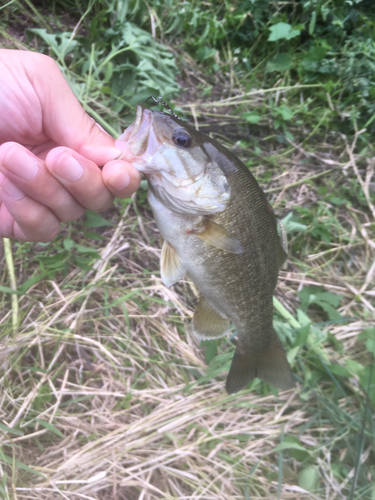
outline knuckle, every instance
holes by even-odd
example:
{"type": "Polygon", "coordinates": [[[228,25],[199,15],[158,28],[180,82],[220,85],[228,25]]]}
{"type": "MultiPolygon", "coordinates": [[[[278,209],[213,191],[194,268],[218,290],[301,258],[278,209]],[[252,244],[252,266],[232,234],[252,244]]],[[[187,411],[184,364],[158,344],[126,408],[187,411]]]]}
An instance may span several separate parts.
{"type": "Polygon", "coordinates": [[[7,142],[6,142],[0,145],[0,163],[3,163],[6,158],[12,149],[16,148],[19,149],[23,147],[19,144],[15,142],[11,141],[7,142]]]}
{"type": "Polygon", "coordinates": [[[60,231],[60,223],[48,210],[43,210],[41,211],[31,211],[27,214],[24,215],[23,220],[18,223],[24,234],[28,237],[30,241],[37,242],[47,242],[53,239],[60,231]]]}
{"type": "Polygon", "coordinates": [[[87,200],[87,203],[85,203],[86,208],[93,211],[99,212],[103,212],[109,208],[111,207],[114,198],[112,196],[111,199],[107,199],[106,201],[100,201],[96,202],[95,200],[87,200]]]}
{"type": "Polygon", "coordinates": [[[78,219],[84,215],[85,211],[85,207],[81,206],[77,206],[74,211],[73,213],[69,214],[63,213],[59,218],[61,222],[70,222],[78,219]]]}

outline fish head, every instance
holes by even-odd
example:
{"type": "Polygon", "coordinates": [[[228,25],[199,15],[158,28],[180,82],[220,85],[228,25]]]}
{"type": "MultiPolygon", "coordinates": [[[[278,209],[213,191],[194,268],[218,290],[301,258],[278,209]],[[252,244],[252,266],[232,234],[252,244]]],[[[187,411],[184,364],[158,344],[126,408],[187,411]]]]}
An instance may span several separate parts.
{"type": "Polygon", "coordinates": [[[193,128],[186,125],[181,120],[166,113],[150,110],[138,104],[136,118],[119,139],[127,144],[127,156],[135,168],[145,175],[155,195],[164,203],[175,211],[183,213],[206,215],[218,212],[224,211],[230,198],[230,189],[226,176],[218,164],[211,160],[204,147],[204,142],[208,138],[193,128]]]}

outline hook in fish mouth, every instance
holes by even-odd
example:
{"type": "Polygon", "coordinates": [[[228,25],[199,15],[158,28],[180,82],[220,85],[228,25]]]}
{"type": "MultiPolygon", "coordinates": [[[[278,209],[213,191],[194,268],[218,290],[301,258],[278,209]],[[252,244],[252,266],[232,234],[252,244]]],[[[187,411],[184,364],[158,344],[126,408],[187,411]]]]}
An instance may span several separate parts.
{"type": "Polygon", "coordinates": [[[170,107],[162,98],[162,97],[155,98],[152,96],[150,96],[140,103],[143,105],[145,103],[150,99],[152,99],[154,103],[158,104],[159,103],[170,112],[172,116],[178,119],[180,118],[174,113],[170,107]]]}

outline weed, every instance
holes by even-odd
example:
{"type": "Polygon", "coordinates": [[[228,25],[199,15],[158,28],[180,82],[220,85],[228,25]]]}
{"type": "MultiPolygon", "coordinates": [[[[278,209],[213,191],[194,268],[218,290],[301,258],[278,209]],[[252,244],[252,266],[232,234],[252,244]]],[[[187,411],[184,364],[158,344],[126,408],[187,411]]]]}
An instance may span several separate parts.
{"type": "Polygon", "coordinates": [[[0,278],[0,393],[0,496],[6,498],[143,498],[286,498],[372,499],[374,495],[374,428],[370,413],[375,403],[374,337],[374,241],[373,148],[370,137],[374,126],[374,7],[372,2],[310,1],[272,3],[265,0],[221,2],[130,1],[72,2],[37,3],[14,1],[1,7],[1,43],[8,47],[28,47],[54,56],[82,104],[111,134],[119,134],[132,119],[134,105],[150,95],[176,98],[172,109],[237,153],[255,174],[283,222],[288,236],[289,258],[276,290],[274,326],[284,345],[297,380],[297,388],[280,394],[257,379],[240,394],[229,396],[222,390],[234,349],[232,338],[197,344],[187,330],[198,295],[193,285],[184,279],[169,290],[161,284],[159,270],[158,233],[147,206],[145,184],[131,200],[116,200],[114,207],[103,215],[87,212],[81,221],[66,224],[54,242],[38,244],[5,241],[6,260],[0,278]]]}

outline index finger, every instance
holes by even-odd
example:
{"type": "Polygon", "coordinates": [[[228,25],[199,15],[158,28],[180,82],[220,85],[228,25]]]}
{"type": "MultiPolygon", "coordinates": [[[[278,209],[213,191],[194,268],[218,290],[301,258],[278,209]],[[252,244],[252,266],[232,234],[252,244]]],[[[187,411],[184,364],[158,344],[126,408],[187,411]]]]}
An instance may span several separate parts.
{"type": "Polygon", "coordinates": [[[50,172],[69,192],[82,206],[91,210],[99,211],[103,211],[111,206],[114,197],[110,191],[104,184],[101,171],[96,164],[72,150],[65,147],[58,147],[51,150],[48,154],[45,161],[47,167],[50,172]]]}

